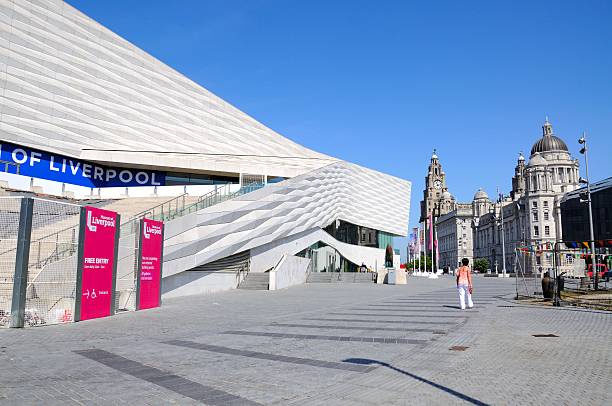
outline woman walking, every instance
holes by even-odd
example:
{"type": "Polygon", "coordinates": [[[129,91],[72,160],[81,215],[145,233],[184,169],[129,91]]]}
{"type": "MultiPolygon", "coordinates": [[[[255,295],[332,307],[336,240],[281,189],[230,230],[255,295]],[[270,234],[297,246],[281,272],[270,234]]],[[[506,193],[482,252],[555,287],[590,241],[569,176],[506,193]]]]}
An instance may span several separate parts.
{"type": "Polygon", "coordinates": [[[459,293],[460,305],[462,310],[465,310],[466,306],[466,302],[465,297],[467,297],[467,302],[468,308],[472,308],[474,306],[472,300],[472,279],[470,270],[469,266],[469,260],[466,258],[462,258],[462,266],[458,269],[457,276],[457,288],[459,293]]]}

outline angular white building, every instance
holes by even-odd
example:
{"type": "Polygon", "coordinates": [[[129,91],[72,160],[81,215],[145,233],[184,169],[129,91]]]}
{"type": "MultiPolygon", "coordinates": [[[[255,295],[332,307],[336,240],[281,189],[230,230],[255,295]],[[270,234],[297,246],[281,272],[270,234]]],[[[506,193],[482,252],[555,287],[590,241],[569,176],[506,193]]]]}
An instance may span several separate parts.
{"type": "Polygon", "coordinates": [[[5,190],[22,190],[73,198],[117,199],[127,197],[184,197],[179,211],[149,211],[167,220],[163,285],[167,295],[188,294],[236,287],[236,277],[231,271],[239,264],[254,273],[273,269],[283,255],[300,255],[311,259],[322,246],[333,250],[341,260],[322,267],[326,270],[352,270],[363,264],[374,269],[384,266],[384,250],[393,237],[407,235],[410,196],[410,182],[348,163],[303,147],[267,127],[60,0],[18,0],[0,2],[0,172],[0,180],[5,190]]]}

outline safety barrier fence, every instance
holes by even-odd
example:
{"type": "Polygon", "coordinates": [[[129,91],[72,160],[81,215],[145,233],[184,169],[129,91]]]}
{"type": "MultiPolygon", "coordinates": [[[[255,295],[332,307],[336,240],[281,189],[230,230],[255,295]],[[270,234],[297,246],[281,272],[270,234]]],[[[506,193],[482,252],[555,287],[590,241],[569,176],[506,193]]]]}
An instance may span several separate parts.
{"type": "MultiPolygon", "coordinates": [[[[123,310],[136,310],[144,295],[141,284],[147,295],[159,297],[161,276],[163,237],[163,224],[149,219],[139,221],[138,232],[122,236],[119,231],[120,216],[115,212],[56,201],[26,197],[1,197],[0,202],[0,326],[21,327],[63,323],[110,315],[123,310]],[[150,241],[155,241],[157,252],[152,252],[150,241]],[[148,250],[145,258],[143,246],[148,250]]],[[[159,301],[146,299],[145,308],[159,306],[159,301]]]]}
{"type": "Polygon", "coordinates": [[[529,247],[520,247],[515,250],[516,289],[517,298],[531,299],[536,298],[550,300],[555,306],[564,305],[585,306],[612,310],[612,241],[596,241],[594,256],[591,250],[591,243],[587,242],[558,242],[529,247]]]}

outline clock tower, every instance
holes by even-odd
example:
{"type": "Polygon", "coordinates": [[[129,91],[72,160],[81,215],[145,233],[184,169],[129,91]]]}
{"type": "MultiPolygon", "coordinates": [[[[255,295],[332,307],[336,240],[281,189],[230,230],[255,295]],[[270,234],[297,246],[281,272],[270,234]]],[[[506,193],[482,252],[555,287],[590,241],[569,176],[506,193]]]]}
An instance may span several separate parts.
{"type": "Polygon", "coordinates": [[[448,192],[445,175],[435,150],[434,148],[427,174],[425,178],[425,188],[423,194],[423,199],[421,202],[421,211],[420,222],[425,222],[431,213],[440,206],[440,211],[436,210],[435,216],[448,213],[454,208],[454,200],[448,192]]]}

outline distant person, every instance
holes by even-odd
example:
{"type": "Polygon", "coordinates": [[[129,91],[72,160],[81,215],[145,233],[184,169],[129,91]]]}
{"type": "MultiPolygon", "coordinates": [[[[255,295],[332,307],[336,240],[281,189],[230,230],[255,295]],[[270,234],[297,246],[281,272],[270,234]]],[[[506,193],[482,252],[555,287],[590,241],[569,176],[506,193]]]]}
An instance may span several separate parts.
{"type": "Polygon", "coordinates": [[[460,305],[462,310],[465,310],[466,307],[465,302],[465,298],[467,295],[467,300],[468,308],[472,308],[474,306],[473,304],[471,295],[473,290],[472,285],[472,279],[470,270],[469,266],[469,260],[466,258],[462,258],[462,266],[458,268],[457,275],[457,288],[459,293],[460,305]]]}

